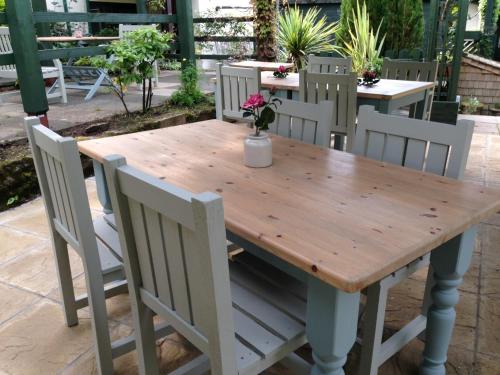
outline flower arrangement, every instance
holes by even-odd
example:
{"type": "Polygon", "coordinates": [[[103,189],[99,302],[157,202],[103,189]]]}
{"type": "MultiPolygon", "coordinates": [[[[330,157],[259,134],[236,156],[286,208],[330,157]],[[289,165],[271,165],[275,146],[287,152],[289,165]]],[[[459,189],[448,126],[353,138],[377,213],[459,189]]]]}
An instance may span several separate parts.
{"type": "Polygon", "coordinates": [[[273,74],[274,77],[279,79],[283,79],[287,77],[288,76],[288,72],[284,65],[282,65],[278,67],[278,68],[273,74]]]}
{"type": "Polygon", "coordinates": [[[381,80],[378,78],[378,74],[376,70],[372,69],[368,69],[363,72],[362,78],[358,78],[358,84],[368,86],[370,87],[379,82],[381,80]]]}
{"type": "Polygon", "coordinates": [[[269,124],[273,123],[275,119],[275,112],[272,108],[276,109],[278,104],[282,103],[280,99],[274,97],[274,90],[272,90],[269,95],[269,100],[266,101],[262,94],[258,93],[251,95],[245,103],[241,107],[244,112],[243,115],[244,118],[253,117],[255,130],[255,136],[258,137],[261,131],[269,129],[269,124]]]}

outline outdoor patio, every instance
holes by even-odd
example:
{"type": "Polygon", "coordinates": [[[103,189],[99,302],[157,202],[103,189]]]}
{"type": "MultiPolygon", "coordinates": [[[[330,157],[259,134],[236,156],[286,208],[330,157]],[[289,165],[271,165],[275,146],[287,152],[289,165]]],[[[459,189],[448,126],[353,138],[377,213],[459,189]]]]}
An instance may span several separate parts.
{"type": "MultiPolygon", "coordinates": [[[[0,359],[2,374],[17,375],[44,374],[96,374],[88,308],[80,312],[80,325],[72,328],[64,326],[53,256],[42,199],[39,198],[20,207],[0,214],[0,243],[9,244],[0,255],[0,298],[2,305],[0,312],[0,359]]],[[[498,375],[500,366],[500,246],[500,213],[481,224],[471,267],[460,289],[461,298],[457,308],[457,321],[448,355],[447,373],[466,375],[498,375]]],[[[465,180],[488,186],[500,187],[500,117],[472,116],[477,122],[466,172],[465,180]]],[[[387,330],[398,330],[420,307],[427,273],[423,269],[391,292],[386,320],[387,330]]],[[[380,369],[382,375],[417,375],[424,343],[416,339],[380,369]]],[[[162,371],[170,371],[197,354],[192,346],[175,333],[157,344],[162,360],[162,371]]],[[[125,294],[107,300],[112,338],[127,336],[132,330],[129,301],[125,294]]],[[[136,354],[134,352],[115,360],[116,374],[135,374],[137,370],[136,354]]],[[[81,262],[73,251],[71,260],[78,292],[84,291],[84,280],[81,262]]],[[[103,212],[97,199],[94,179],[88,179],[86,184],[94,217],[103,212]]],[[[356,345],[350,355],[346,370],[348,374],[354,373],[360,346],[356,345]]],[[[287,374],[286,369],[278,365],[265,374],[287,374]]],[[[301,353],[307,358],[311,354],[306,347],[301,353]]]]}

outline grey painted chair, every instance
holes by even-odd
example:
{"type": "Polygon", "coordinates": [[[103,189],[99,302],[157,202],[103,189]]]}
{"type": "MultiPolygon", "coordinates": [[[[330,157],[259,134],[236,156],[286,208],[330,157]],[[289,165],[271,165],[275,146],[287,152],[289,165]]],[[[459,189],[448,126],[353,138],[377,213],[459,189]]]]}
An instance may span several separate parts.
{"type": "MultiPolygon", "coordinates": [[[[377,112],[370,106],[362,106],[359,111],[358,122],[353,153],[377,160],[456,179],[461,179],[464,173],[471,143],[474,125],[473,121],[461,120],[455,125],[436,123],[381,114],[377,112]]],[[[420,315],[383,343],[382,338],[387,298],[389,289],[405,279],[417,270],[429,265],[429,257],[426,256],[369,287],[367,291],[365,326],[362,342],[362,350],[360,374],[367,375],[375,375],[382,364],[410,341],[425,330],[427,309],[429,304],[429,294],[433,285],[432,272],[429,270],[423,307],[420,315]]]]}
{"type": "Polygon", "coordinates": [[[310,73],[303,70],[299,72],[300,90],[300,100],[309,103],[317,103],[321,101],[327,100],[332,103],[333,115],[330,130],[335,136],[335,148],[341,150],[344,148],[344,141],[343,136],[347,136],[347,151],[351,150],[354,137],[356,122],[357,98],[357,78],[355,73],[345,74],[336,74],[310,73]]]}
{"type": "Polygon", "coordinates": [[[260,92],[261,88],[261,80],[260,69],[256,68],[251,69],[247,68],[243,68],[224,66],[219,62],[216,66],[216,77],[217,81],[216,90],[216,115],[217,119],[222,120],[230,119],[231,120],[244,121],[243,114],[241,107],[250,95],[260,92]]]}
{"type": "MultiPolygon", "coordinates": [[[[411,81],[432,82],[436,82],[438,70],[438,61],[426,62],[392,60],[388,58],[384,58],[382,69],[381,78],[384,79],[407,80],[411,81]]],[[[429,94],[423,119],[429,119],[432,108],[434,93],[434,89],[429,91],[429,94]]],[[[415,117],[415,105],[410,107],[410,117],[415,117]]]]}
{"type": "Polygon", "coordinates": [[[305,343],[305,302],[289,294],[264,278],[260,278],[239,264],[227,261],[226,236],[222,198],[212,193],[194,194],[163,182],[126,165],[126,160],[118,155],[105,158],[104,166],[124,255],[125,268],[128,279],[141,374],[158,374],[153,328],[153,312],[169,323],[204,354],[176,371],[172,374],[200,373],[210,369],[212,374],[224,375],[245,374],[258,374],[305,343]]]}
{"type": "Polygon", "coordinates": [[[331,140],[330,131],[330,126],[333,114],[333,109],[330,102],[323,101],[319,104],[304,103],[293,100],[282,99],[282,104],[277,106],[275,121],[269,125],[269,132],[308,143],[319,145],[325,147],[330,147],[331,140]]]}
{"type": "Polygon", "coordinates": [[[321,56],[309,55],[308,60],[307,72],[312,73],[318,73],[341,74],[348,74],[352,72],[352,57],[341,58],[343,57],[325,57],[321,56]]]}
{"type": "Polygon", "coordinates": [[[92,315],[92,326],[98,366],[101,374],[112,374],[113,370],[112,354],[113,350],[109,334],[105,298],[128,291],[124,275],[117,233],[105,218],[92,221],[82,168],[76,143],[73,138],[63,138],[40,124],[39,118],[33,117],[25,120],[26,129],[46,210],[53,246],[66,322],[70,327],[78,324],[77,311],[89,305],[92,315]],[[88,295],[83,297],[75,298],[72,275],[68,255],[68,244],[76,251],[82,260],[85,276],[88,295]]]}

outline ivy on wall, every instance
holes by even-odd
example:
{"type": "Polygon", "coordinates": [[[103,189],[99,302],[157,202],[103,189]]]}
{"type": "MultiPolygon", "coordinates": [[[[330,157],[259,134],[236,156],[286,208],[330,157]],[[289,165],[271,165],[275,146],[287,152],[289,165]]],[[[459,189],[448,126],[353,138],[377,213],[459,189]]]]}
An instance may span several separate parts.
{"type": "Polygon", "coordinates": [[[256,51],[258,60],[267,61],[274,61],[277,56],[277,48],[276,35],[277,19],[276,0],[250,0],[254,10],[255,19],[254,23],[256,42],[257,42],[256,51]]]}

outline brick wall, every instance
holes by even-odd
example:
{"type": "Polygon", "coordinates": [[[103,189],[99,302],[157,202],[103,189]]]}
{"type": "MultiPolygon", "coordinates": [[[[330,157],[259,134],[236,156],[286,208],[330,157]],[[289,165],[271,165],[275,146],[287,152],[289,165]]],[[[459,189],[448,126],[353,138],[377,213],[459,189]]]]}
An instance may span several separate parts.
{"type": "Polygon", "coordinates": [[[458,94],[463,98],[472,96],[477,97],[480,102],[486,105],[500,103],[500,63],[495,61],[486,59],[475,55],[467,54],[463,59],[460,73],[460,77],[458,87],[458,94]]]}

